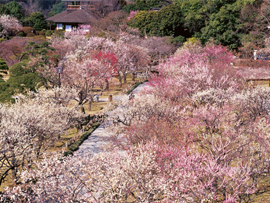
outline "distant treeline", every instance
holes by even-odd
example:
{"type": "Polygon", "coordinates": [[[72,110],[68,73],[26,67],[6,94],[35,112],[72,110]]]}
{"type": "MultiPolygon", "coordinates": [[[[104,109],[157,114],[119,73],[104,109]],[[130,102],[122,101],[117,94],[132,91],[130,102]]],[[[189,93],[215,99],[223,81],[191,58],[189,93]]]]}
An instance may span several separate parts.
{"type": "Polygon", "coordinates": [[[127,12],[136,11],[135,17],[133,12],[133,18],[127,23],[131,26],[139,29],[142,34],[161,36],[172,36],[181,42],[186,38],[195,37],[201,41],[204,44],[210,40],[210,39],[216,43],[228,46],[232,49],[238,49],[241,47],[249,46],[249,48],[256,49],[256,47],[265,47],[265,39],[269,37],[270,7],[270,0],[146,0],[134,0],[134,3],[128,4],[122,8],[127,12]]]}
{"type": "MultiPolygon", "coordinates": [[[[49,9],[55,4],[57,4],[61,2],[61,0],[15,0],[17,2],[19,2],[17,3],[23,2],[29,5],[36,3],[38,4],[39,8],[43,10],[44,9],[49,9]]],[[[8,3],[14,0],[1,0],[0,1],[1,5],[2,4],[8,3]]]]}

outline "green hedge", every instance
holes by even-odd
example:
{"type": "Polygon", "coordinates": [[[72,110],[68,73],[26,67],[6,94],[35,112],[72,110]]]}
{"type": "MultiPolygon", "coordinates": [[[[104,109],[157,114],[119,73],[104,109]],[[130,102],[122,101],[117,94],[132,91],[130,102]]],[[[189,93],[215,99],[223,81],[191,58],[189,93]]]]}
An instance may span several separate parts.
{"type": "Polygon", "coordinates": [[[51,30],[47,30],[45,33],[45,36],[51,36],[52,35],[52,31],[51,30]]]}
{"type": "Polygon", "coordinates": [[[25,35],[23,32],[19,32],[17,35],[17,36],[22,37],[26,36],[25,35]]]}
{"type": "Polygon", "coordinates": [[[137,82],[131,87],[132,88],[128,90],[126,94],[128,95],[136,88],[140,85],[146,82],[148,82],[148,80],[146,80],[142,82],[137,82]]]}
{"type": "Polygon", "coordinates": [[[64,152],[64,156],[72,155],[74,151],[78,150],[80,145],[84,142],[83,141],[87,139],[95,129],[99,127],[100,123],[99,122],[92,125],[90,130],[89,130],[83,134],[82,135],[79,140],[75,142],[69,146],[68,147],[69,151],[64,152]]]}

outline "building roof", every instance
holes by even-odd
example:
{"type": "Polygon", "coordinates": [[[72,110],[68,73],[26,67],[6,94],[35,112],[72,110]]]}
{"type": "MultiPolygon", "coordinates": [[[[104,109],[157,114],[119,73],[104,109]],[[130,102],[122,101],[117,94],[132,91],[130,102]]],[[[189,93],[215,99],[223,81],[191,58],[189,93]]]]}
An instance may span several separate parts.
{"type": "Polygon", "coordinates": [[[67,10],[60,13],[45,20],[50,21],[57,23],[90,23],[94,22],[99,18],[93,13],[91,13],[91,12],[84,9],[77,9],[73,10],[67,10]]]}

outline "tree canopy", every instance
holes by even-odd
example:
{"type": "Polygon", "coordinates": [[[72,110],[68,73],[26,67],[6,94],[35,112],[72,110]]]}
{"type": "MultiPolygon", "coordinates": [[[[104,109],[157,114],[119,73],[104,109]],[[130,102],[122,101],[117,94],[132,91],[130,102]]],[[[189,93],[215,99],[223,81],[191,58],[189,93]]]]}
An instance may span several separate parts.
{"type": "Polygon", "coordinates": [[[146,33],[151,35],[162,36],[179,35],[183,33],[184,31],[184,18],[182,17],[182,13],[178,6],[173,5],[169,5],[169,6],[163,8],[159,11],[158,12],[154,11],[140,11],[127,23],[131,26],[134,27],[138,27],[142,33],[146,33]]]}
{"type": "Polygon", "coordinates": [[[4,5],[3,12],[7,12],[2,14],[8,14],[15,17],[20,20],[22,19],[24,15],[23,12],[22,6],[17,2],[16,1],[12,1],[4,5]]]}
{"type": "Polygon", "coordinates": [[[29,26],[30,26],[39,31],[41,31],[41,30],[46,28],[47,24],[45,20],[44,14],[41,12],[36,12],[32,13],[29,17],[24,20],[24,23],[28,25],[29,26]]]}
{"type": "Polygon", "coordinates": [[[175,37],[182,36],[188,38],[193,36],[199,38],[204,45],[209,39],[213,39],[216,44],[221,44],[225,46],[229,46],[232,49],[237,49],[245,44],[244,39],[247,39],[247,35],[251,35],[254,39],[255,46],[263,46],[262,40],[260,39],[267,31],[263,28],[267,27],[269,16],[267,12],[269,10],[270,6],[267,2],[262,0],[258,1],[252,0],[213,0],[209,1],[201,0],[173,0],[172,2],[166,1],[168,5],[157,11],[149,11],[151,7],[160,6],[161,1],[141,1],[137,0],[134,4],[129,4],[123,9],[130,10],[139,10],[133,18],[132,16],[127,25],[138,28],[144,34],[159,36],[171,36],[175,37]]]}
{"type": "Polygon", "coordinates": [[[145,11],[149,10],[153,7],[161,7],[166,6],[172,3],[172,1],[170,0],[136,0],[134,4],[128,4],[123,7],[123,11],[124,10],[128,12],[138,10],[145,10],[145,11]]]}

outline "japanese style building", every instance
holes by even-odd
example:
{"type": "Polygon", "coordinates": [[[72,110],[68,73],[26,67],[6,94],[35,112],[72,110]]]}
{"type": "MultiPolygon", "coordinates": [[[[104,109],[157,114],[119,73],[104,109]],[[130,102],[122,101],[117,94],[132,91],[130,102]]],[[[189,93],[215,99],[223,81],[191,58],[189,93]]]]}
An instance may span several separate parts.
{"type": "Polygon", "coordinates": [[[56,28],[57,30],[62,29],[66,31],[71,31],[73,27],[77,27],[82,26],[86,31],[90,29],[91,24],[95,22],[99,17],[97,10],[102,6],[108,8],[112,7],[112,0],[63,0],[61,1],[66,2],[66,7],[67,9],[63,12],[56,15],[47,19],[47,21],[53,22],[56,23],[56,28]]]}

